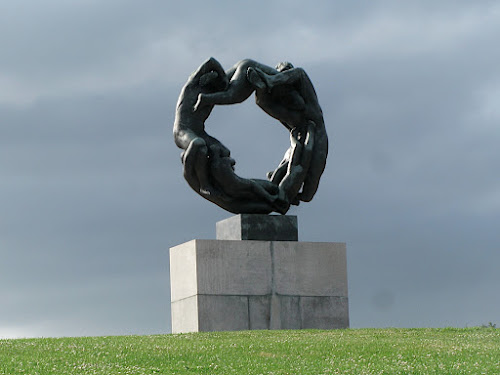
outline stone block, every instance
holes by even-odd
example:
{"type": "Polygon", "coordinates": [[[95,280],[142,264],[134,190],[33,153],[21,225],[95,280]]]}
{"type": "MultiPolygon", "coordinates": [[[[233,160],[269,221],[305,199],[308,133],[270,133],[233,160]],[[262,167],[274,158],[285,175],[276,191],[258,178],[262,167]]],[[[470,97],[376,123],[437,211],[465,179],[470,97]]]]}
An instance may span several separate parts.
{"type": "Polygon", "coordinates": [[[248,296],[249,304],[249,330],[265,330],[270,329],[270,304],[271,296],[248,296]]]}
{"type": "Polygon", "coordinates": [[[346,297],[335,297],[300,297],[301,327],[303,329],[329,329],[348,328],[349,326],[348,301],[346,297]]]}
{"type": "Polygon", "coordinates": [[[301,329],[302,327],[301,317],[300,310],[300,297],[294,296],[279,296],[280,304],[280,309],[279,313],[280,321],[280,326],[276,329],[301,329]]]}
{"type": "Polygon", "coordinates": [[[171,302],[171,313],[172,333],[176,333],[199,332],[198,296],[193,296],[180,300],[171,302]]]}
{"type": "Polygon", "coordinates": [[[269,243],[261,241],[229,241],[207,240],[198,240],[196,244],[197,248],[197,260],[198,294],[239,295],[266,295],[271,293],[272,266],[270,248],[269,243]]]}
{"type": "Polygon", "coordinates": [[[261,241],[229,241],[207,240],[193,240],[170,249],[171,295],[171,300],[175,301],[198,294],[229,295],[267,295],[271,293],[271,256],[269,243],[261,241]]]}
{"type": "Polygon", "coordinates": [[[244,296],[203,295],[198,295],[199,322],[199,331],[226,331],[249,330],[249,314],[248,297],[244,296]]]}
{"type": "Polygon", "coordinates": [[[170,274],[171,300],[175,301],[196,295],[198,290],[197,285],[197,265],[196,261],[197,255],[196,244],[196,240],[193,240],[174,247],[170,249],[170,274]]]}
{"type": "Polygon", "coordinates": [[[273,242],[274,280],[276,293],[280,295],[315,296],[347,296],[347,272],[345,243],[296,242],[273,242]]]}
{"type": "Polygon", "coordinates": [[[297,217],[289,215],[271,215],[249,214],[239,214],[216,223],[216,238],[219,240],[249,240],[272,241],[298,241],[298,235],[297,217]]]}
{"type": "Polygon", "coordinates": [[[349,328],[347,291],[346,248],[344,243],[325,243],[285,241],[194,240],[170,249],[172,316],[172,333],[185,332],[260,329],[295,329],[314,328],[318,329],[349,328]]]}

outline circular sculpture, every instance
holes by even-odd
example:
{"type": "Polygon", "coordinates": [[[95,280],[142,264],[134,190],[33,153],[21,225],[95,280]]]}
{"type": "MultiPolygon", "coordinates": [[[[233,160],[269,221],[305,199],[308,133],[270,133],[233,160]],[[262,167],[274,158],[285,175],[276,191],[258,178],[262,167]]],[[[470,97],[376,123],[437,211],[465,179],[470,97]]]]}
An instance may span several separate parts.
{"type": "Polygon", "coordinates": [[[281,63],[273,68],[249,59],[240,61],[226,72],[217,60],[210,58],[199,67],[188,79],[181,91],[177,104],[173,133],[176,145],[183,150],[181,157],[184,169],[184,177],[193,190],[206,199],[233,213],[262,213],[267,214],[274,211],[283,214],[287,212],[291,204],[297,205],[302,201],[310,201],[318,189],[319,181],[325,167],[328,150],[328,140],[323,117],[313,85],[303,69],[294,67],[288,62],[281,63]],[[246,99],[255,92],[256,104],[268,114],[282,123],[290,132],[291,145],[277,168],[268,174],[268,180],[242,178],[234,172],[235,161],[231,158],[229,149],[205,131],[205,123],[215,105],[242,103],[246,99]]]}

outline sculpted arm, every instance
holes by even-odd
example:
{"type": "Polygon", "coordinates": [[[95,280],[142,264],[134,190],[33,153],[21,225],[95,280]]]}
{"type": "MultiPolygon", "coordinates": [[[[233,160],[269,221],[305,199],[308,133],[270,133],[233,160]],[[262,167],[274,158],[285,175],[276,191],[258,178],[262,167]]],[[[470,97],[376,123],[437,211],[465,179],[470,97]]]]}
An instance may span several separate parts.
{"type": "MultiPolygon", "coordinates": [[[[249,75],[257,69],[267,72],[267,74],[274,74],[278,73],[275,69],[250,59],[246,59],[238,62],[225,74],[231,78],[227,88],[228,89],[213,93],[203,93],[199,94],[197,102],[194,107],[194,111],[208,105],[220,105],[240,103],[247,99],[257,88],[252,79],[249,79],[249,75]]],[[[261,88],[265,88],[263,81],[261,88]]]]}

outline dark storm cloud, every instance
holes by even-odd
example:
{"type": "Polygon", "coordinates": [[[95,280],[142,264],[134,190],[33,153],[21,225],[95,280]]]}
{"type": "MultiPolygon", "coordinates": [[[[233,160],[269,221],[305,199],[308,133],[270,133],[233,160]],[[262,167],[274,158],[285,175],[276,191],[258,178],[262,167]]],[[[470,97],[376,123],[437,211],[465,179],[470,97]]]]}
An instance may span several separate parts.
{"type": "MultiPolygon", "coordinates": [[[[316,86],[332,143],[331,154],[318,194],[312,202],[290,210],[299,216],[301,241],[347,241],[348,251],[351,321],[353,326],[415,326],[472,325],[494,320],[500,306],[491,297],[500,281],[497,274],[500,208],[498,165],[500,78],[498,48],[500,10],[494,3],[446,2],[403,3],[399,2],[316,2],[310,7],[299,1],[253,2],[244,6],[235,2],[187,2],[183,3],[116,1],[44,2],[0,4],[0,44],[4,46],[0,63],[0,198],[3,213],[0,222],[0,336],[92,335],[167,332],[169,327],[168,247],[196,238],[214,238],[215,222],[231,215],[197,196],[183,180],[178,150],[170,137],[177,95],[187,77],[206,57],[215,56],[226,67],[247,56],[271,65],[285,59],[305,68],[316,86]]],[[[232,150],[240,176],[263,178],[279,161],[289,142],[283,127],[257,109],[251,99],[242,105],[215,108],[206,128],[232,150]]]]}

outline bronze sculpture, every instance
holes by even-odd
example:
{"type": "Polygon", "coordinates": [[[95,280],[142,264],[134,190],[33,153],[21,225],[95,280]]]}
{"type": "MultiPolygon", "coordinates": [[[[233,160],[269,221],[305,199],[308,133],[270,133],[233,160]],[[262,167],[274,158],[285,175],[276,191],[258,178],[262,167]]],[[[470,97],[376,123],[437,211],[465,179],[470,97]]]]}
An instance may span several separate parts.
{"type": "Polygon", "coordinates": [[[269,213],[274,211],[283,214],[287,212],[291,204],[297,205],[302,201],[310,201],[316,193],[320,179],[325,167],[328,150],[328,140],[322,113],[313,85],[303,69],[294,67],[289,63],[279,63],[276,69],[249,59],[242,60],[225,72],[217,60],[210,58],[191,75],[181,91],[177,105],[174,126],[174,137],[176,145],[184,150],[182,154],[182,162],[184,166],[184,176],[189,185],[200,195],[232,213],[269,213]],[[206,132],[204,124],[215,105],[221,105],[239,103],[247,99],[255,91],[256,104],[268,114],[281,122],[290,132],[291,145],[277,169],[268,174],[268,180],[242,178],[234,173],[234,161],[230,156],[230,151],[216,139],[206,132]]]}

